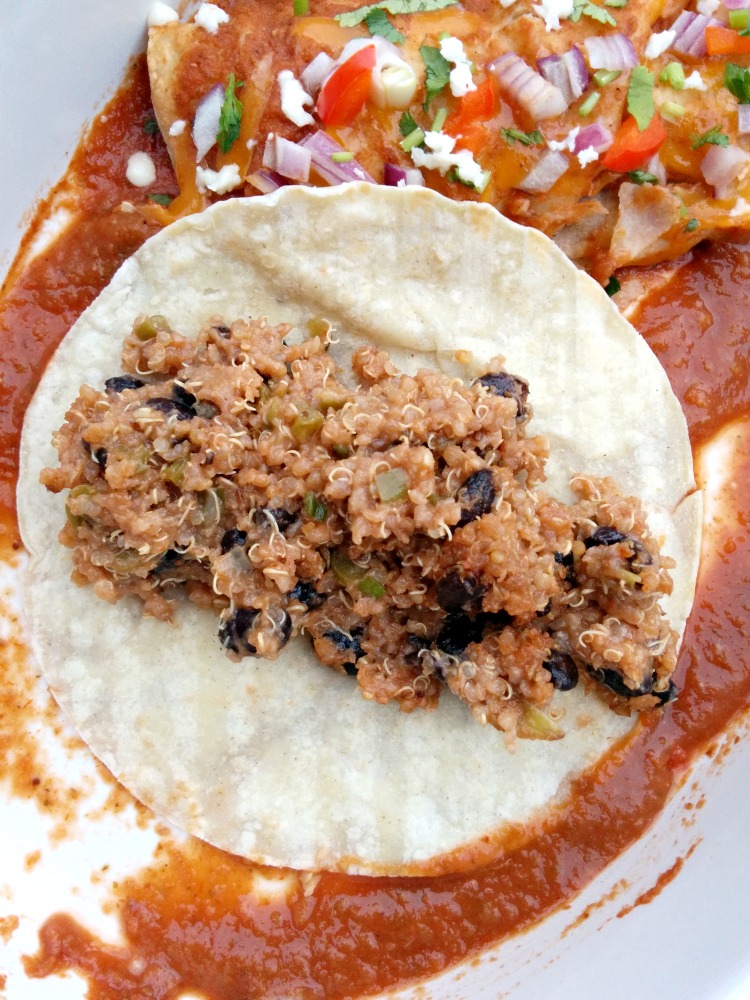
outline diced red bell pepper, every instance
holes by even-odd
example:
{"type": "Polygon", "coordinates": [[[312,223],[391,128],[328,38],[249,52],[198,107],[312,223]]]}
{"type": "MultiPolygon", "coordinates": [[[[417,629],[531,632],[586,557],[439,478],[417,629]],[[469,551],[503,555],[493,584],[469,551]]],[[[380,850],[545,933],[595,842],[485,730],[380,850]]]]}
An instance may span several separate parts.
{"type": "Polygon", "coordinates": [[[318,97],[316,111],[322,123],[327,126],[345,126],[351,123],[364,105],[369,94],[372,72],[376,62],[376,51],[374,45],[368,45],[358,50],[343,63],[337,67],[324,83],[318,97]]]}
{"type": "Polygon", "coordinates": [[[705,38],[708,55],[729,55],[750,54],[750,36],[742,35],[735,31],[721,25],[708,25],[705,30],[705,38]]]}
{"type": "Polygon", "coordinates": [[[640,131],[634,117],[630,116],[624,120],[615,136],[613,143],[605,153],[600,161],[602,166],[606,169],[618,172],[626,172],[640,168],[657,152],[665,140],[667,132],[660,118],[655,114],[646,129],[640,131]]]}

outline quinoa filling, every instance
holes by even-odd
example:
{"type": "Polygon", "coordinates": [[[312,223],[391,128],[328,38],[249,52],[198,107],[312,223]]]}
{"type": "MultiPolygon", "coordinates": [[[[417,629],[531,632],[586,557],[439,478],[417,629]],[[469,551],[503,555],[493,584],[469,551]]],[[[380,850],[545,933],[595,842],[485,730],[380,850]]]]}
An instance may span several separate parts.
{"type": "Polygon", "coordinates": [[[548,441],[525,433],[532,414],[526,381],[505,371],[499,356],[470,384],[424,368],[412,376],[399,373],[385,352],[367,345],[354,352],[350,373],[340,371],[329,354],[329,324],[312,320],[302,343],[286,342],[292,328],[259,321],[214,322],[191,340],[172,330],[163,316],[139,317],[123,345],[122,373],[107,380],[103,392],[84,385],[55,439],[61,466],[42,471],[42,483],[55,493],[69,489],[60,541],[73,550],[73,579],[110,603],[134,595],[148,615],[170,621],[176,600],[184,597],[219,615],[219,640],[232,660],[254,655],[275,659],[293,635],[307,633],[321,664],[356,678],[362,696],[380,703],[395,701],[403,711],[435,707],[444,688],[466,701],[475,717],[512,737],[554,739],[563,735],[547,709],[556,690],[569,691],[581,680],[599,692],[616,712],[654,708],[673,699],[677,639],[658,602],[671,591],[671,559],[661,554],[638,499],[621,496],[612,480],[576,475],[570,483],[578,501],[565,505],[542,490],[548,441]]]}

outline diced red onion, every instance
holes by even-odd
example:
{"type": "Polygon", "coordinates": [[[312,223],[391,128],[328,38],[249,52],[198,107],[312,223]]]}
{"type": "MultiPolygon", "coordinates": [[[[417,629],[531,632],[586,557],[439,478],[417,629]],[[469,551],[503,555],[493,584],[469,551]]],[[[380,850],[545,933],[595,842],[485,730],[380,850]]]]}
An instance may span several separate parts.
{"type": "Polygon", "coordinates": [[[343,183],[357,181],[363,181],[375,184],[374,180],[355,159],[344,162],[337,162],[332,159],[332,154],[343,152],[342,147],[323,131],[318,131],[304,137],[299,144],[309,150],[311,154],[311,165],[324,180],[333,185],[343,183]]]}
{"type": "Polygon", "coordinates": [[[546,81],[559,89],[562,93],[568,106],[581,95],[587,87],[589,82],[589,73],[580,50],[575,46],[562,55],[552,55],[540,58],[537,62],[539,71],[546,81]]]}
{"type": "Polygon", "coordinates": [[[593,69],[616,70],[624,70],[638,65],[638,57],[632,42],[623,33],[616,33],[605,36],[592,36],[585,39],[584,43],[587,53],[589,66],[593,69]]]}
{"type": "Polygon", "coordinates": [[[192,135],[196,150],[196,162],[200,162],[217,141],[221,112],[224,101],[225,90],[221,84],[217,84],[202,98],[197,107],[194,119],[192,135]]]}
{"type": "Polygon", "coordinates": [[[505,92],[525,110],[535,122],[555,117],[563,113],[568,106],[564,95],[560,88],[552,84],[526,64],[521,58],[512,53],[508,53],[488,63],[487,68],[496,78],[501,89],[505,92]]]}
{"type": "Polygon", "coordinates": [[[723,0],[723,5],[727,10],[750,9],[750,0],[723,0]]]}
{"type": "Polygon", "coordinates": [[[286,186],[290,182],[274,171],[262,169],[246,177],[248,182],[263,194],[271,193],[281,187],[286,186]]]}
{"type": "Polygon", "coordinates": [[[750,155],[738,146],[730,145],[726,147],[711,145],[701,163],[701,171],[706,181],[714,187],[716,199],[728,198],[732,196],[730,188],[732,183],[742,168],[750,162],[750,155]]]}
{"type": "Polygon", "coordinates": [[[558,151],[547,150],[540,158],[534,167],[517,186],[521,190],[528,193],[542,193],[548,191],[554,184],[566,171],[569,165],[569,160],[564,154],[558,151]]]}
{"type": "Polygon", "coordinates": [[[308,65],[301,74],[300,79],[303,87],[308,94],[313,95],[320,89],[323,81],[329,74],[336,64],[335,60],[325,52],[320,52],[308,65]]]}
{"type": "Polygon", "coordinates": [[[599,153],[603,152],[611,146],[613,139],[612,133],[607,127],[597,122],[586,126],[580,129],[575,139],[573,150],[574,154],[578,154],[584,150],[592,147],[599,153]]]}
{"type": "Polygon", "coordinates": [[[274,171],[276,167],[276,146],[274,140],[274,133],[269,133],[267,137],[263,152],[262,165],[263,167],[274,171]]]}
{"type": "Polygon", "coordinates": [[[750,133],[750,104],[740,104],[738,107],[738,130],[739,134],[746,134],[750,133]]]}
{"type": "Polygon", "coordinates": [[[303,147],[296,143],[282,137],[275,136],[276,150],[276,171],[282,176],[294,181],[306,182],[309,178],[312,156],[310,150],[303,147]]]}
{"type": "Polygon", "coordinates": [[[420,170],[415,168],[407,169],[401,167],[387,162],[384,166],[384,184],[387,186],[424,186],[424,180],[420,170]]]}
{"type": "Polygon", "coordinates": [[[707,54],[707,48],[705,40],[705,30],[707,26],[721,24],[717,19],[708,16],[687,11],[682,11],[670,28],[677,33],[669,49],[684,55],[699,57],[707,54]]]}

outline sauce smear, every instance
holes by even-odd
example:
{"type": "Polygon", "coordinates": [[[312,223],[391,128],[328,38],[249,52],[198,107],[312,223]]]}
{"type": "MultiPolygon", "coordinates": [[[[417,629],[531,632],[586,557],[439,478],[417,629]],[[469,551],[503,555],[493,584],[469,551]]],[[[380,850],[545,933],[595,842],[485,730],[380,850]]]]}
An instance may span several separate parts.
{"type": "MultiPolygon", "coordinates": [[[[679,700],[648,719],[630,746],[575,783],[572,808],[551,817],[538,836],[503,859],[472,872],[430,879],[372,878],[324,874],[313,884],[289,872],[290,890],[262,903],[252,889],[261,868],[197,842],[163,847],[154,864],[117,887],[116,900],[128,947],[118,950],[99,941],[66,914],[50,916],[41,931],[39,952],[25,961],[28,975],[39,978],[75,969],[88,980],[91,1000],[114,998],[172,1000],[188,990],[216,1000],[242,1000],[251,996],[337,999],[365,995],[428,977],[534,923],[569,899],[649,827],[692,758],[750,704],[750,655],[742,630],[750,625],[750,541],[737,529],[702,580],[678,667],[679,700]]],[[[22,416],[40,372],[68,326],[151,231],[140,215],[117,207],[128,195],[124,166],[131,151],[149,149],[159,167],[158,191],[170,191],[168,160],[159,140],[143,134],[150,103],[143,61],[77,153],[72,168],[83,178],[88,193],[82,220],[23,274],[1,305],[0,334],[3,344],[0,389],[0,508],[8,539],[16,539],[13,499],[22,416]]],[[[687,412],[695,445],[749,408],[750,366],[740,333],[742,316],[750,310],[750,267],[737,247],[701,249],[668,290],[656,294],[642,309],[637,323],[660,357],[687,412]]],[[[750,515],[750,434],[740,441],[733,500],[740,525],[750,515]]]]}

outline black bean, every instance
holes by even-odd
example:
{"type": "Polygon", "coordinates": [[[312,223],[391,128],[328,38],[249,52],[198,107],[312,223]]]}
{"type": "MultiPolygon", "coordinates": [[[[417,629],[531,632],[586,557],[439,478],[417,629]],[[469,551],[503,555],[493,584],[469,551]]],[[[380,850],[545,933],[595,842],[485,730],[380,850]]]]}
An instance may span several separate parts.
{"type": "Polygon", "coordinates": [[[466,615],[459,614],[457,615],[448,615],[445,619],[435,642],[438,649],[452,656],[461,657],[469,643],[482,641],[484,622],[480,619],[473,620],[466,615]]]}
{"type": "Polygon", "coordinates": [[[439,581],[436,588],[436,595],[438,603],[443,610],[450,612],[465,610],[478,601],[485,589],[473,575],[469,574],[464,576],[460,569],[455,568],[448,571],[439,581]]]}
{"type": "Polygon", "coordinates": [[[536,617],[539,618],[547,616],[550,612],[552,607],[552,602],[553,601],[549,600],[544,607],[536,612],[536,617]]]}
{"type": "Polygon", "coordinates": [[[284,532],[296,521],[298,517],[297,513],[288,511],[282,508],[275,508],[271,509],[267,509],[267,513],[271,515],[275,520],[280,532],[284,532]]]}
{"type": "Polygon", "coordinates": [[[667,691],[661,692],[652,692],[659,700],[660,707],[668,704],[676,699],[678,695],[678,691],[674,683],[670,680],[667,691]]]}
{"type": "Polygon", "coordinates": [[[343,653],[349,651],[353,653],[356,659],[361,658],[364,654],[360,643],[360,639],[364,631],[362,627],[354,628],[349,633],[337,628],[330,629],[324,633],[324,637],[330,640],[336,647],[338,651],[343,653]]]}
{"type": "Polygon", "coordinates": [[[627,686],[622,675],[618,671],[606,668],[596,668],[588,667],[591,676],[614,693],[626,698],[633,698],[652,693],[653,676],[646,677],[639,688],[633,689],[627,686]]]}
{"type": "Polygon", "coordinates": [[[93,456],[95,460],[102,470],[105,470],[106,466],[107,458],[107,452],[105,448],[98,448],[93,452],[93,456]]]}
{"type": "Polygon", "coordinates": [[[358,673],[358,667],[353,663],[345,662],[344,667],[345,673],[350,676],[356,676],[358,673]]]}
{"type": "Polygon", "coordinates": [[[170,398],[164,397],[154,397],[146,401],[147,406],[168,416],[174,415],[180,420],[192,419],[195,414],[190,408],[170,398]]]}
{"type": "Polygon", "coordinates": [[[255,609],[238,608],[220,626],[218,635],[222,646],[240,655],[256,655],[257,647],[248,641],[247,636],[260,612],[255,609]]]}
{"type": "Polygon", "coordinates": [[[488,388],[494,395],[515,399],[517,407],[517,418],[525,414],[529,388],[529,383],[522,379],[505,372],[484,375],[475,380],[475,384],[480,384],[488,388]]]}
{"type": "Polygon", "coordinates": [[[652,565],[653,561],[652,557],[643,544],[638,539],[632,537],[629,539],[634,551],[634,553],[630,561],[639,566],[648,566],[652,565]]]}
{"type": "Polygon", "coordinates": [[[277,630],[279,638],[279,650],[289,641],[292,629],[292,620],[289,614],[285,611],[281,610],[282,617],[280,622],[277,626],[277,630]]]}
{"type": "Polygon", "coordinates": [[[495,491],[492,474],[489,469],[481,469],[469,476],[459,491],[456,499],[461,505],[461,515],[457,527],[461,527],[491,511],[495,498],[495,491]]]}
{"type": "Polygon", "coordinates": [[[431,640],[425,636],[421,636],[413,633],[407,633],[407,641],[409,648],[408,652],[419,652],[430,647],[431,643],[431,640]]]}
{"type": "Polygon", "coordinates": [[[570,586],[576,586],[577,582],[574,566],[574,557],[572,551],[564,555],[559,552],[554,552],[554,557],[556,564],[566,567],[565,580],[570,586]]]}
{"type": "Polygon", "coordinates": [[[223,535],[220,543],[222,555],[226,553],[236,546],[244,545],[247,538],[246,532],[236,528],[233,528],[226,531],[223,535]]]}
{"type": "Polygon", "coordinates": [[[571,656],[556,649],[552,649],[548,658],[542,665],[550,672],[552,685],[558,690],[563,691],[571,690],[577,686],[579,674],[577,665],[571,656]]]}
{"type": "Polygon", "coordinates": [[[169,549],[164,552],[155,568],[155,572],[159,573],[172,570],[183,565],[185,561],[183,554],[173,549],[169,549]]]}
{"type": "Polygon", "coordinates": [[[136,389],[142,387],[145,383],[141,380],[135,377],[128,375],[122,375],[109,378],[105,382],[105,387],[107,391],[118,393],[130,389],[136,389]]]}
{"type": "Polygon", "coordinates": [[[194,412],[197,401],[196,396],[191,393],[178,383],[174,382],[172,390],[172,397],[174,401],[194,412]]]}
{"type": "Polygon", "coordinates": [[[309,609],[313,609],[322,605],[326,599],[326,595],[320,594],[310,583],[300,582],[286,595],[289,602],[299,602],[305,604],[309,609]]]}
{"type": "Polygon", "coordinates": [[[628,537],[612,527],[604,526],[600,526],[584,541],[586,549],[597,546],[610,546],[626,540],[628,537]]]}
{"type": "Polygon", "coordinates": [[[224,339],[228,338],[231,332],[229,327],[222,325],[217,325],[212,328],[217,331],[224,339]]]}

